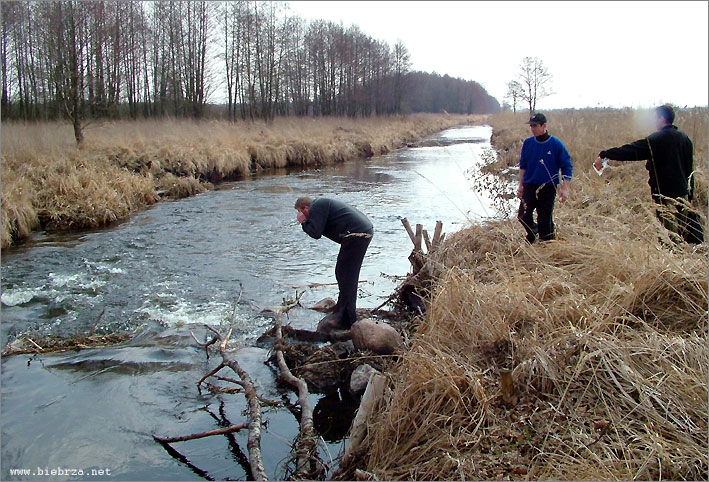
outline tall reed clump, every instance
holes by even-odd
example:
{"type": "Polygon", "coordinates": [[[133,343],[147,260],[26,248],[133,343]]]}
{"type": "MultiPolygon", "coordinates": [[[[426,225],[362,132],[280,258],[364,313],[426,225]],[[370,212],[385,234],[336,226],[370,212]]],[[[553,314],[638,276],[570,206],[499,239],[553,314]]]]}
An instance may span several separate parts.
{"type": "MultiPolygon", "coordinates": [[[[595,480],[707,480],[708,425],[707,276],[709,269],[707,244],[690,245],[673,238],[656,218],[642,162],[610,169],[599,178],[589,167],[598,150],[615,142],[598,143],[575,136],[595,130],[596,122],[613,122],[598,112],[571,112],[548,114],[574,158],[576,170],[571,199],[555,209],[558,240],[528,246],[517,219],[494,220],[451,234],[436,256],[437,278],[429,305],[410,347],[390,376],[389,391],[369,432],[370,449],[363,461],[364,468],[382,480],[501,480],[510,479],[595,480]]],[[[694,136],[698,165],[706,167],[706,132],[694,136]]],[[[700,196],[707,200],[706,183],[700,196]]]]}
{"type": "Polygon", "coordinates": [[[39,227],[40,223],[34,201],[35,195],[32,183],[26,178],[22,176],[12,176],[4,156],[1,163],[2,191],[2,205],[0,214],[1,220],[1,234],[2,246],[9,246],[13,238],[19,239],[27,237],[33,230],[39,227]]]}
{"type": "Polygon", "coordinates": [[[483,116],[468,116],[418,114],[408,116],[362,119],[334,118],[277,118],[272,123],[179,120],[103,121],[86,126],[84,144],[78,150],[74,145],[70,125],[61,123],[2,123],[2,247],[7,247],[40,226],[53,229],[70,229],[103,226],[158,199],[158,194],[175,198],[185,197],[205,191],[215,182],[238,179],[263,169],[291,166],[317,166],[380,155],[435,132],[461,124],[481,123],[483,116]]]}

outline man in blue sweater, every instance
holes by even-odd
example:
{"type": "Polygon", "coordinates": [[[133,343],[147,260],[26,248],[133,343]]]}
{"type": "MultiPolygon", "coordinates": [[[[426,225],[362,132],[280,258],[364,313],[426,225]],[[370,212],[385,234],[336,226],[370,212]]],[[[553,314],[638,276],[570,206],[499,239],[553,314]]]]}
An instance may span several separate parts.
{"type": "Polygon", "coordinates": [[[547,120],[544,114],[536,113],[527,121],[533,135],[525,140],[522,147],[519,167],[520,175],[517,197],[521,200],[517,217],[526,230],[528,243],[534,243],[538,233],[540,241],[555,239],[555,228],[553,220],[553,211],[557,190],[561,203],[569,198],[569,187],[572,176],[572,163],[570,155],[561,140],[548,134],[546,127],[547,120]],[[533,218],[535,209],[537,213],[537,222],[533,218]]]}
{"type": "Polygon", "coordinates": [[[341,245],[337,260],[335,274],[339,290],[338,300],[335,310],[334,322],[344,329],[348,329],[357,321],[356,308],[356,303],[360,269],[367,249],[373,236],[373,226],[370,220],[361,212],[355,208],[339,200],[326,198],[318,198],[313,200],[309,197],[305,196],[297,199],[295,208],[298,212],[297,219],[301,224],[303,231],[313,238],[318,240],[322,235],[341,245]]]}

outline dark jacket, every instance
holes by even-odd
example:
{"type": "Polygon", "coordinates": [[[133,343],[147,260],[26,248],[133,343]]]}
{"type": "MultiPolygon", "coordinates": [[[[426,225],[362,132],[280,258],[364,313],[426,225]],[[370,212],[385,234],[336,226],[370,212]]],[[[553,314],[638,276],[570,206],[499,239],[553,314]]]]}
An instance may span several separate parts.
{"type": "Polygon", "coordinates": [[[371,221],[362,213],[354,207],[350,206],[339,200],[326,198],[318,198],[312,201],[309,211],[309,218],[301,223],[303,230],[310,236],[315,239],[319,239],[322,235],[337,243],[341,243],[341,239],[344,235],[352,233],[371,233],[373,228],[371,221]]]}
{"type": "Polygon", "coordinates": [[[689,137],[674,125],[668,125],[647,137],[623,146],[601,151],[599,157],[622,161],[631,161],[646,160],[646,168],[649,173],[649,183],[652,194],[659,194],[673,198],[688,195],[690,200],[693,198],[693,175],[690,181],[690,176],[693,172],[693,144],[689,137]]]}

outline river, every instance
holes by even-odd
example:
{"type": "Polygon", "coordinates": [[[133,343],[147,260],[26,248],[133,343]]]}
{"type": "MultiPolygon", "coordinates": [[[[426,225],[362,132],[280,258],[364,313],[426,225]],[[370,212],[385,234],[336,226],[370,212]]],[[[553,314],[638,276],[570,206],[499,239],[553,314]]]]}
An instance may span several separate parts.
{"type": "MultiPolygon", "coordinates": [[[[380,304],[399,284],[393,277],[406,275],[410,267],[407,257],[413,247],[399,219],[421,224],[432,234],[437,219],[443,222],[443,232],[454,232],[472,222],[496,215],[491,198],[473,189],[469,175],[490,148],[490,126],[467,126],[447,130],[427,139],[417,147],[402,148],[380,157],[319,168],[271,171],[236,182],[221,184],[214,190],[183,200],[160,202],[107,229],[68,234],[37,233],[18,247],[2,251],[2,346],[28,330],[66,336],[95,329],[100,333],[130,329],[136,335],[121,345],[51,354],[2,357],[2,480],[160,480],[245,479],[246,432],[172,444],[189,461],[181,460],[152,440],[152,435],[169,436],[200,432],[246,421],[244,395],[198,393],[195,383],[217,363],[192,341],[190,330],[204,339],[204,324],[217,328],[231,323],[235,302],[240,293],[234,333],[235,357],[250,374],[264,398],[278,400],[288,391],[276,385],[273,370],[265,363],[269,352],[255,341],[273,322],[259,311],[296,295],[293,286],[333,282],[338,245],[326,239],[312,240],[299,228],[293,203],[301,195],[336,197],[357,207],[371,218],[376,230],[362,268],[358,307],[372,308],[380,304]]],[[[262,445],[268,478],[280,480],[298,427],[296,418],[285,408],[266,408],[262,445]]],[[[338,457],[353,407],[352,402],[312,395],[318,417],[315,423],[325,442],[321,454],[326,461],[338,457]]],[[[299,328],[314,329],[322,313],[296,307],[286,321],[299,328]]],[[[336,285],[306,289],[300,301],[306,308],[324,297],[337,297],[336,285]]]]}

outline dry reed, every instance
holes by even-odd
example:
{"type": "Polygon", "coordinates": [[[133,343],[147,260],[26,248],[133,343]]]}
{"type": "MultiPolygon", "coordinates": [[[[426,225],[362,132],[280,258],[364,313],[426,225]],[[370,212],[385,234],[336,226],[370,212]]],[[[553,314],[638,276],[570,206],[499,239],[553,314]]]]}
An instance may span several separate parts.
{"type": "MultiPolygon", "coordinates": [[[[636,115],[630,111],[550,112],[550,130],[564,140],[576,162],[571,200],[555,209],[559,240],[530,246],[525,243],[523,229],[516,219],[497,220],[470,227],[450,236],[437,256],[437,282],[411,348],[390,375],[390,390],[370,431],[370,450],[364,461],[365,469],[381,480],[660,480],[707,480],[708,427],[707,276],[708,270],[707,245],[690,245],[674,239],[655,217],[643,162],[612,167],[599,178],[589,167],[600,149],[639,138],[638,131],[612,134],[614,122],[636,115]],[[510,370],[517,391],[511,395],[503,391],[500,377],[510,370]]],[[[706,178],[707,153],[706,109],[694,139],[697,166],[706,178]]],[[[492,118],[497,131],[506,129],[528,137],[528,130],[509,114],[492,118]]],[[[495,137],[500,150],[517,139],[505,132],[495,137]]],[[[706,216],[706,180],[697,195],[706,216]]]]}
{"type": "Polygon", "coordinates": [[[41,226],[50,229],[71,229],[103,226],[157,200],[159,192],[170,197],[184,197],[208,190],[213,182],[238,179],[258,170],[276,167],[322,165],[383,154],[422,137],[455,125],[480,123],[483,116],[464,116],[418,114],[408,116],[365,119],[331,118],[278,118],[273,123],[176,120],[104,121],[86,127],[84,144],[78,150],[72,143],[73,136],[70,126],[64,123],[2,123],[2,247],[9,246],[41,226]]]}

